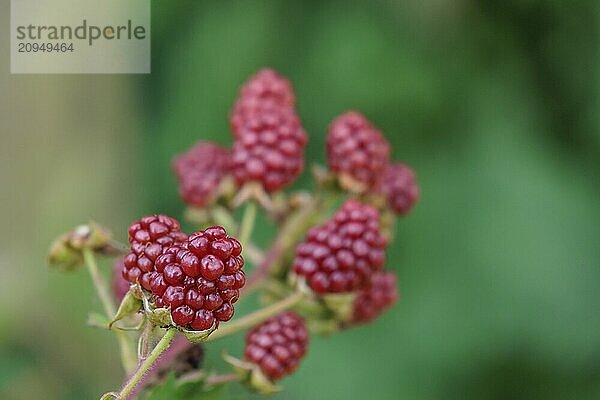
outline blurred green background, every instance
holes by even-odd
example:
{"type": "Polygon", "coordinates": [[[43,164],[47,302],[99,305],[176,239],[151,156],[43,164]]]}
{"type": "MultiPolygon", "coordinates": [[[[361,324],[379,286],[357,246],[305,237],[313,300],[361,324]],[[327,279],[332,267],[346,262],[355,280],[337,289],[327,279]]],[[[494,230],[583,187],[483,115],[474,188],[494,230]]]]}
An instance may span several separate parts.
{"type": "MultiPolygon", "coordinates": [[[[395,158],[415,166],[423,198],[411,215],[397,223],[396,240],[389,251],[389,266],[399,274],[403,299],[374,325],[348,331],[330,339],[314,338],[308,356],[298,373],[282,382],[287,390],[274,399],[600,399],[600,4],[596,1],[474,0],[302,1],[263,1],[152,1],[152,74],[144,76],[74,75],[10,75],[8,56],[0,65],[0,272],[0,399],[91,399],[121,383],[117,350],[107,333],[84,326],[88,311],[101,309],[84,270],[70,276],[47,269],[44,258],[50,239],[74,225],[92,219],[103,222],[124,239],[129,222],[144,214],[162,212],[179,217],[183,209],[169,166],[172,157],[200,139],[229,144],[228,115],[239,85],[260,67],[271,66],[290,78],[296,88],[299,113],[311,138],[307,153],[311,162],[324,162],[324,138],[329,120],[347,109],[359,109],[388,135],[395,158]]],[[[242,349],[241,337],[210,348],[209,359],[217,359],[224,345],[234,355],[242,349]]],[[[9,26],[9,1],[3,0],[0,7],[1,26],[9,26]]],[[[8,55],[9,39],[6,29],[0,37],[0,53],[8,55]]],[[[230,398],[246,398],[245,391],[234,388],[230,398]]],[[[296,187],[307,186],[306,175],[296,187]]]]}

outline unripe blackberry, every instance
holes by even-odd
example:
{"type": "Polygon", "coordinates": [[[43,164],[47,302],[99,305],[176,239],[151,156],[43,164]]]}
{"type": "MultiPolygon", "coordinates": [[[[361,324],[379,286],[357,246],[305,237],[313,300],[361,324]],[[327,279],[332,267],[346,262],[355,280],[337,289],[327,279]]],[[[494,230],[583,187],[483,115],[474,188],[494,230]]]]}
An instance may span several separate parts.
{"type": "Polygon", "coordinates": [[[230,124],[235,137],[247,116],[255,115],[260,110],[279,108],[286,108],[293,109],[295,106],[295,97],[291,83],[285,78],[272,69],[262,69],[247,81],[241,89],[237,100],[231,115],[230,124]]]}
{"type": "Polygon", "coordinates": [[[245,261],[241,255],[242,245],[234,238],[230,237],[222,227],[215,226],[191,234],[185,243],[170,247],[156,259],[156,272],[151,276],[150,283],[151,292],[156,296],[156,306],[169,308],[174,324],[189,330],[202,331],[218,325],[220,321],[227,321],[232,318],[234,311],[233,304],[239,299],[239,290],[245,285],[245,276],[242,270],[245,261]]]}
{"type": "Polygon", "coordinates": [[[387,242],[380,232],[379,212],[373,207],[354,200],[348,200],[327,222],[310,230],[307,235],[305,241],[297,246],[293,267],[296,274],[305,278],[307,283],[314,292],[321,294],[351,292],[368,285],[372,275],[382,267],[385,261],[385,250],[387,242]]]}
{"type": "Polygon", "coordinates": [[[294,372],[307,351],[309,336],[303,319],[293,312],[283,312],[259,325],[249,332],[246,338],[245,359],[257,365],[267,377],[274,381],[294,372]]]}
{"type": "Polygon", "coordinates": [[[389,164],[386,168],[380,187],[381,192],[386,196],[389,205],[396,214],[405,214],[409,212],[419,198],[419,189],[416,182],[414,172],[409,166],[399,163],[394,164],[389,164]]]}
{"type": "Polygon", "coordinates": [[[187,204],[198,207],[203,207],[210,201],[221,181],[230,171],[230,156],[229,151],[215,144],[204,142],[199,142],[186,152],[178,156],[173,163],[173,170],[179,182],[179,192],[182,198],[187,204]]]}
{"type": "Polygon", "coordinates": [[[128,281],[132,283],[139,282],[146,290],[150,290],[149,281],[150,275],[155,269],[155,262],[162,253],[164,249],[178,243],[181,243],[187,239],[187,235],[180,231],[180,225],[178,221],[163,214],[157,215],[146,216],[131,224],[128,231],[131,252],[124,257],[124,267],[122,271],[122,276],[128,281]]]}
{"type": "Polygon", "coordinates": [[[327,156],[329,168],[341,176],[350,178],[358,183],[366,189],[375,188],[382,176],[389,159],[390,147],[383,135],[359,112],[350,111],[336,118],[330,125],[327,140],[327,156]]]}
{"type": "Polygon", "coordinates": [[[304,162],[304,150],[307,140],[307,136],[297,116],[293,110],[285,108],[274,108],[249,115],[241,122],[236,134],[232,152],[233,174],[238,184],[254,181],[260,182],[267,192],[272,192],[278,190],[292,183],[302,171],[304,162]]]}
{"type": "Polygon", "coordinates": [[[385,272],[381,271],[374,274],[369,285],[358,292],[357,296],[354,301],[353,307],[352,324],[366,323],[372,321],[380,315],[386,310],[394,305],[398,298],[398,294],[396,276],[391,272],[385,272]]]}

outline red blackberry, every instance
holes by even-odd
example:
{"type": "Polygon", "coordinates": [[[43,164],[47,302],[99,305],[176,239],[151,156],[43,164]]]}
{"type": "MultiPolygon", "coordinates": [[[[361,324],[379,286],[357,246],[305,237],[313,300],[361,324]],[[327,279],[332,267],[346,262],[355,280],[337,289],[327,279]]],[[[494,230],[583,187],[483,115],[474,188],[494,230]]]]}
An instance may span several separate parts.
{"type": "Polygon", "coordinates": [[[340,175],[348,177],[362,185],[367,189],[375,187],[381,178],[389,159],[390,149],[388,142],[380,132],[360,113],[351,111],[336,118],[330,125],[327,140],[327,156],[329,168],[340,175]]]}
{"type": "Polygon", "coordinates": [[[385,250],[387,243],[380,231],[379,212],[373,207],[354,200],[347,200],[341,209],[336,212],[332,218],[322,225],[312,228],[308,233],[305,241],[297,246],[293,265],[295,273],[304,277],[312,290],[320,294],[350,292],[367,286],[373,273],[381,268],[385,261],[385,250]]]}
{"type": "Polygon", "coordinates": [[[150,290],[149,281],[150,275],[155,269],[155,262],[158,256],[162,254],[164,249],[175,244],[183,242],[187,239],[187,235],[180,231],[180,226],[178,221],[163,214],[157,215],[146,216],[131,224],[129,228],[129,240],[131,251],[124,257],[124,267],[122,271],[122,276],[128,281],[132,283],[140,282],[146,290],[150,290]]]}
{"type": "Polygon", "coordinates": [[[395,164],[389,164],[386,168],[380,188],[381,192],[387,197],[388,203],[392,209],[397,214],[405,214],[409,212],[419,198],[419,189],[415,180],[415,176],[414,172],[409,166],[399,163],[395,164]]]}
{"type": "Polygon", "coordinates": [[[119,304],[122,300],[129,290],[130,286],[130,282],[122,277],[122,272],[125,267],[124,264],[124,257],[120,257],[115,260],[113,267],[112,282],[113,295],[117,304],[119,304]]]}
{"type": "Polygon", "coordinates": [[[381,271],[374,274],[372,278],[369,286],[359,291],[353,305],[353,313],[351,322],[354,324],[365,323],[372,321],[386,310],[395,304],[398,298],[398,293],[396,280],[396,276],[391,272],[385,272],[381,271]]]}
{"type": "Polygon", "coordinates": [[[232,154],[233,174],[238,184],[254,181],[261,182],[266,191],[271,192],[278,190],[292,182],[302,172],[304,157],[304,147],[307,141],[307,136],[298,118],[293,110],[282,108],[274,108],[249,115],[241,122],[234,142],[232,154]]]}
{"type": "Polygon", "coordinates": [[[185,243],[175,245],[167,249],[156,259],[156,271],[151,276],[150,287],[156,298],[156,307],[169,307],[174,324],[188,329],[200,331],[208,329],[222,321],[227,321],[232,318],[234,311],[233,303],[239,299],[239,290],[245,285],[245,276],[242,269],[244,261],[241,255],[242,245],[234,238],[230,237],[222,227],[215,226],[193,233],[185,243]]]}
{"type": "Polygon", "coordinates": [[[214,144],[205,142],[199,142],[186,152],[178,156],[173,163],[173,170],[178,179],[179,185],[179,191],[182,198],[186,203],[198,207],[204,207],[210,200],[222,179],[230,170],[230,155],[228,150],[214,144]]]}
{"type": "Polygon", "coordinates": [[[245,359],[259,366],[263,373],[272,380],[277,380],[294,372],[297,368],[299,363],[306,353],[309,339],[308,333],[303,319],[293,312],[284,312],[266,321],[249,332],[246,338],[245,359]]]}
{"type": "Polygon", "coordinates": [[[258,110],[278,108],[286,108],[293,109],[295,106],[295,97],[291,83],[275,71],[271,69],[262,69],[247,81],[241,89],[231,116],[230,123],[235,136],[237,135],[240,127],[247,116],[256,114],[258,110]]]}

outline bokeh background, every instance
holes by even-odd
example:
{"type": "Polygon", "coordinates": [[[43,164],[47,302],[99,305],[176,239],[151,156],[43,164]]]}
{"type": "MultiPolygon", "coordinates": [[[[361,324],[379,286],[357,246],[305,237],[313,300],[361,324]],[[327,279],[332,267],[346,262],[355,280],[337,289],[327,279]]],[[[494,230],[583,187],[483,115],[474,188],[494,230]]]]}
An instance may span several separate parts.
{"type": "MultiPolygon", "coordinates": [[[[386,133],[393,146],[393,157],[415,166],[423,197],[413,214],[397,223],[395,243],[389,251],[389,266],[400,275],[402,300],[373,326],[350,330],[330,339],[315,338],[300,372],[282,382],[287,390],[274,399],[599,399],[600,389],[600,4],[596,1],[523,0],[288,1],[216,2],[198,1],[152,1],[152,74],[144,76],[74,75],[9,75],[9,1],[1,2],[0,72],[0,399],[94,399],[99,393],[117,387],[121,379],[117,350],[107,333],[84,326],[88,311],[100,309],[85,271],[68,275],[47,269],[44,256],[52,237],[90,218],[105,223],[124,240],[129,222],[144,214],[162,212],[179,217],[183,209],[169,165],[172,157],[200,139],[230,144],[227,118],[239,85],[261,66],[272,66],[288,76],[295,86],[299,112],[310,135],[309,162],[324,162],[324,138],[329,120],[347,109],[360,109],[386,133]]],[[[239,337],[209,349],[209,358],[216,361],[224,345],[235,355],[243,345],[239,337]]],[[[246,398],[245,391],[234,388],[229,397],[246,398]]],[[[296,187],[307,186],[306,176],[296,187]]]]}

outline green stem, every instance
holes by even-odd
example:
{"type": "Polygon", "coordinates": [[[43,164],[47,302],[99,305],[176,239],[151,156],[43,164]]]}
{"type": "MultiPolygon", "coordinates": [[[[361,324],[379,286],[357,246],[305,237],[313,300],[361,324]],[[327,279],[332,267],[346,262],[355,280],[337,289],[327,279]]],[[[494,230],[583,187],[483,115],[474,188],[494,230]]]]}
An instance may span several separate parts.
{"type": "Polygon", "coordinates": [[[155,326],[150,320],[146,318],[142,332],[139,339],[138,346],[138,357],[141,361],[147,357],[149,350],[151,341],[155,326]]]}
{"type": "Polygon", "coordinates": [[[239,381],[240,379],[239,375],[235,374],[236,373],[232,373],[230,374],[216,375],[212,375],[207,377],[205,383],[210,386],[218,385],[226,383],[239,381]]]}
{"type": "MultiPolygon", "coordinates": [[[[100,273],[92,250],[85,248],[83,251],[84,260],[96,290],[105,310],[108,320],[112,320],[116,312],[116,308],[105,283],[100,273]]],[[[115,331],[119,345],[122,363],[125,371],[129,372],[134,368],[137,361],[137,359],[131,343],[125,331],[115,331]]]]}
{"type": "Polygon", "coordinates": [[[257,206],[255,201],[251,200],[247,203],[244,212],[240,228],[239,236],[239,240],[242,246],[249,240],[253,230],[256,218],[257,212],[257,206]]]}
{"type": "Polygon", "coordinates": [[[120,400],[125,400],[154,363],[164,351],[168,348],[176,334],[177,330],[173,328],[167,330],[165,334],[145,360],[142,361],[138,368],[115,397],[120,400]]]}
{"type": "Polygon", "coordinates": [[[216,330],[208,337],[206,341],[211,341],[216,340],[255,326],[284,311],[291,308],[303,299],[304,295],[303,293],[298,291],[283,299],[278,302],[256,311],[232,322],[216,330]]]}
{"type": "Polygon", "coordinates": [[[239,229],[236,222],[229,211],[225,207],[218,205],[214,205],[210,211],[210,215],[213,222],[224,227],[228,232],[235,232],[239,229]]]}
{"type": "Polygon", "coordinates": [[[94,256],[92,250],[85,248],[83,252],[84,259],[93,282],[106,314],[110,320],[116,314],[116,309],[109,292],[100,273],[94,256]]]}

